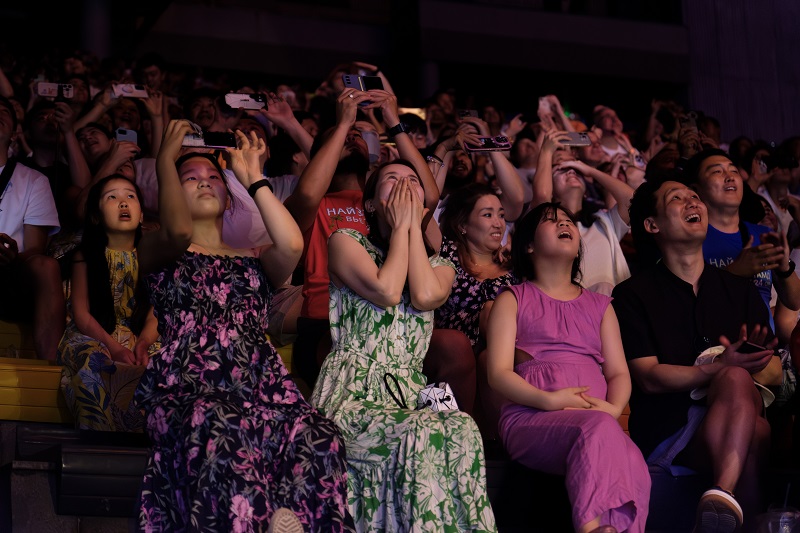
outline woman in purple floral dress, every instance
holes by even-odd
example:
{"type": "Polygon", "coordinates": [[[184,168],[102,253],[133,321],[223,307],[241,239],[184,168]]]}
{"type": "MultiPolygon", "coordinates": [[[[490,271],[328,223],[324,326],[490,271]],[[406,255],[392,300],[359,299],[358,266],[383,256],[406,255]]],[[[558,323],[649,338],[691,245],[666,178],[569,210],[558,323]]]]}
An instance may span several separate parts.
{"type": "Polygon", "coordinates": [[[231,248],[221,241],[223,213],[231,202],[219,163],[210,154],[190,153],[176,160],[184,137],[192,129],[187,121],[178,120],[169,123],[157,161],[161,230],[143,237],[140,252],[142,267],[147,276],[163,342],[161,351],[151,359],[134,398],[145,413],[147,430],[153,444],[142,485],[138,526],[142,531],[262,531],[269,523],[270,531],[338,532],[355,530],[347,505],[345,449],[336,426],[305,402],[266,336],[267,315],[274,284],[285,280],[296,264],[302,250],[302,236],[295,222],[262,180],[257,157],[266,149],[263,140],[236,132],[239,149],[229,149],[229,167],[254,198],[273,243],[261,249],[243,250],[231,248]]]}

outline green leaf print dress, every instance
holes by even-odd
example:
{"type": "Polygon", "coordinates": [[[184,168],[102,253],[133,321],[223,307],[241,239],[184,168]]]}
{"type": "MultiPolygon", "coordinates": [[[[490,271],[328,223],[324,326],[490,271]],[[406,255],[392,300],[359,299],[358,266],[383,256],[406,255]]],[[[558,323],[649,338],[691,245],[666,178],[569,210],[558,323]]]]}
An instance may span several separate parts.
{"type": "MultiPolygon", "coordinates": [[[[432,332],[433,311],[419,311],[412,307],[407,290],[398,306],[382,308],[364,299],[345,286],[338,288],[331,283],[329,312],[333,350],[325,360],[311,398],[312,404],[337,423],[345,440],[348,464],[348,490],[350,507],[358,531],[423,532],[497,531],[486,489],[484,457],[480,434],[472,418],[460,411],[434,412],[428,409],[414,410],[418,393],[427,383],[421,370],[432,332]],[[387,389],[387,383],[394,395],[412,409],[400,408],[387,389]]],[[[338,230],[360,242],[380,267],[385,255],[359,233],[352,230],[338,230]]],[[[435,256],[430,259],[432,267],[453,264],[445,259],[435,256]]]]}

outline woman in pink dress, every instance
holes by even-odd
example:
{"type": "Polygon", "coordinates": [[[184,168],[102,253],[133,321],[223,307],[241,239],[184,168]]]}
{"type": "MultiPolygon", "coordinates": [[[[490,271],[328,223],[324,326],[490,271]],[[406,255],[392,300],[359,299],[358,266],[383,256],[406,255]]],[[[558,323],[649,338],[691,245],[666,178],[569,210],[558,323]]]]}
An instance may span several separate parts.
{"type": "Polygon", "coordinates": [[[512,245],[513,269],[523,283],[509,287],[497,297],[487,326],[489,384],[509,400],[502,409],[499,427],[500,438],[512,459],[532,469],[565,476],[572,509],[573,526],[578,533],[627,531],[644,532],[649,503],[650,476],[641,452],[623,431],[617,420],[628,401],[631,389],[630,377],[621,342],[617,319],[608,297],[580,287],[580,233],[572,216],[556,203],[537,206],[516,224],[512,245]]]}

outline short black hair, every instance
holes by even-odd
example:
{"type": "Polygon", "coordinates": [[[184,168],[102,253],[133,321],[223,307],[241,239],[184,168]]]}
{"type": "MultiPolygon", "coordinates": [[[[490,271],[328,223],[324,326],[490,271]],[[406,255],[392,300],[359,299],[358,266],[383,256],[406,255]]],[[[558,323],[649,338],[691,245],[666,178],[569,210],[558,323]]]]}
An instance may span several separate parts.
{"type": "Polygon", "coordinates": [[[645,180],[636,190],[632,198],[629,210],[631,233],[638,263],[643,266],[656,263],[661,257],[661,253],[652,234],[646,231],[644,227],[644,221],[648,218],[657,215],[657,201],[656,192],[666,181],[673,181],[684,184],[684,175],[677,169],[656,168],[652,170],[648,169],[645,180]]]}
{"type": "MultiPolygon", "coordinates": [[[[715,156],[721,156],[726,158],[735,164],[730,155],[726,152],[718,148],[708,148],[699,152],[690,158],[685,167],[684,172],[684,178],[683,182],[689,186],[696,188],[699,183],[699,175],[700,169],[704,161],[709,158],[715,156]]],[[[753,223],[757,223],[764,218],[765,214],[764,210],[754,191],[745,183],[742,188],[743,190],[742,200],[739,206],[739,215],[741,219],[753,223]]]]}
{"type": "Polygon", "coordinates": [[[16,130],[18,124],[16,112],[12,103],[7,97],[0,96],[0,105],[5,107],[9,110],[12,120],[12,135],[16,130]]]}
{"type": "Polygon", "coordinates": [[[731,160],[731,156],[726,152],[718,148],[707,148],[697,153],[689,159],[684,168],[684,178],[683,182],[687,184],[695,184],[699,183],[699,172],[703,162],[707,159],[714,156],[722,156],[730,160],[731,160]]]}

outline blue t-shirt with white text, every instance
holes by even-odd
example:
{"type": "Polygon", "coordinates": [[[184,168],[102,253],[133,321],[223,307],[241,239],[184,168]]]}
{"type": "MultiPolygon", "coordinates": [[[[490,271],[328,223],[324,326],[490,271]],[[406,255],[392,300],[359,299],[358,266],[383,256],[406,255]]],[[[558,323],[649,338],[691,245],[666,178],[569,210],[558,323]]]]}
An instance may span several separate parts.
{"type": "MultiPolygon", "coordinates": [[[[742,236],[740,232],[726,233],[718,230],[709,224],[706,238],[703,244],[703,255],[706,263],[723,269],[737,258],[743,249],[742,236]]],[[[754,275],[752,280],[769,310],[771,298],[772,280],[772,272],[768,270],[754,275]]],[[[744,222],[746,229],[753,238],[752,247],[761,245],[761,235],[772,230],[766,226],[744,222]]],[[[775,330],[774,321],[770,311],[770,327],[775,330]]],[[[749,239],[749,235],[745,240],[749,239]]]]}

